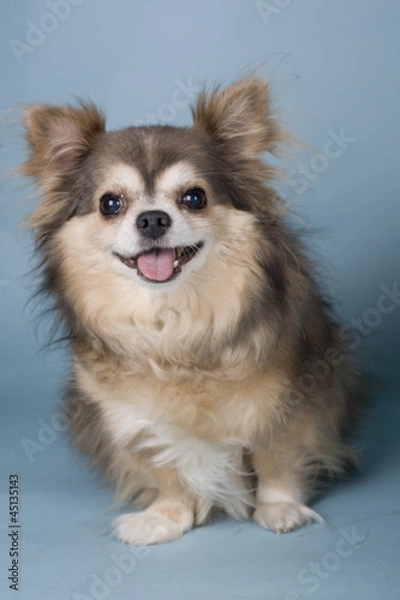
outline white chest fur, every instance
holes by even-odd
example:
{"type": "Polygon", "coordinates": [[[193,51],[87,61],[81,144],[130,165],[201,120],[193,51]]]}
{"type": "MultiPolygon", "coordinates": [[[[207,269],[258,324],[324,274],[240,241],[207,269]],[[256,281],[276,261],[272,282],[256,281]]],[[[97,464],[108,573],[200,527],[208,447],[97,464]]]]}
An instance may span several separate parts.
{"type": "Polygon", "coordinates": [[[152,462],[154,466],[168,466],[176,470],[183,484],[198,498],[207,499],[213,504],[223,507],[228,513],[237,518],[245,517],[250,500],[245,483],[242,462],[243,449],[240,444],[229,441],[219,441],[207,440],[188,434],[182,429],[159,419],[155,420],[132,404],[116,403],[108,403],[104,413],[108,429],[115,444],[124,444],[141,434],[136,445],[136,450],[148,449],[154,452],[152,462]]]}

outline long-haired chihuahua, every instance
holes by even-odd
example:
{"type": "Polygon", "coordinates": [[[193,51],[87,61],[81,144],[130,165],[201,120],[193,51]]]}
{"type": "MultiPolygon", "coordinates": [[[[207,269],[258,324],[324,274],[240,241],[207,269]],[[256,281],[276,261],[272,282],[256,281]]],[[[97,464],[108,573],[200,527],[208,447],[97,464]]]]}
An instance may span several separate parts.
{"type": "Polygon", "coordinates": [[[346,436],[356,411],[353,371],[338,328],[317,285],[309,259],[284,219],[282,202],[271,186],[275,170],[262,161],[262,153],[275,151],[285,138],[273,112],[267,83],[251,75],[224,89],[201,93],[193,110],[192,127],[146,126],[106,132],[104,117],[90,101],[74,106],[31,105],[24,113],[29,155],[20,171],[39,185],[42,199],[29,218],[42,262],[42,290],[50,295],[71,344],[72,374],[64,399],[73,440],[117,487],[117,498],[143,507],[117,518],[114,529],[121,540],[130,544],[149,544],[175,540],[194,526],[203,524],[216,507],[238,519],[253,518],[259,525],[279,533],[295,529],[320,516],[306,505],[322,479],[340,474],[356,455],[346,436]]]}

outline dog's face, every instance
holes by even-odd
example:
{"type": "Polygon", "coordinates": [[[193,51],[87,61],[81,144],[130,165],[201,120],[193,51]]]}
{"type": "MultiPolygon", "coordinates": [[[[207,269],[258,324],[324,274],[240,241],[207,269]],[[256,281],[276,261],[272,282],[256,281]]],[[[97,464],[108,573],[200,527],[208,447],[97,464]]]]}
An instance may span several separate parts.
{"type": "MultiPolygon", "coordinates": [[[[105,176],[103,185],[96,191],[98,211],[101,215],[99,245],[108,244],[109,252],[115,266],[121,273],[141,279],[144,283],[163,284],[171,282],[192,268],[200,267],[205,252],[212,243],[212,230],[209,213],[209,199],[212,195],[210,187],[189,163],[178,162],[156,174],[151,174],[147,186],[145,178],[138,168],[122,163],[116,164],[105,176]]],[[[151,147],[152,143],[151,135],[147,135],[146,143],[151,147]]]]}
{"type": "MultiPolygon", "coordinates": [[[[204,320],[203,336],[215,322],[221,338],[232,335],[255,287],[250,279],[261,269],[257,256],[267,252],[268,240],[259,225],[273,219],[276,204],[263,185],[271,172],[259,159],[263,151],[272,151],[280,140],[280,133],[270,112],[268,91],[265,82],[252,78],[240,81],[221,92],[202,93],[193,112],[194,122],[191,128],[157,127],[130,128],[106,133],[104,118],[92,104],[81,104],[79,108],[35,105],[26,111],[27,137],[31,152],[22,169],[23,173],[34,178],[42,189],[42,201],[29,218],[44,252],[47,271],[46,288],[58,293],[58,303],[66,296],[76,315],[90,323],[90,328],[114,328],[114,337],[118,338],[117,322],[150,322],[148,304],[153,303],[152,318],[161,305],[156,299],[162,297],[171,311],[180,315],[181,331],[194,330],[193,319],[204,320]],[[182,315],[189,311],[193,320],[183,327],[182,315]]],[[[173,334],[174,319],[169,314],[170,338],[173,334]]]]}
{"type": "Polygon", "coordinates": [[[110,268],[140,285],[167,290],[190,277],[192,271],[199,272],[206,261],[211,260],[217,243],[226,237],[233,211],[229,201],[229,189],[220,184],[222,177],[218,175],[218,161],[212,148],[196,131],[170,128],[129,129],[104,135],[102,141],[93,151],[84,169],[84,176],[88,182],[90,202],[81,202],[79,213],[85,217],[85,238],[91,242],[101,261],[106,261],[110,268]]]}

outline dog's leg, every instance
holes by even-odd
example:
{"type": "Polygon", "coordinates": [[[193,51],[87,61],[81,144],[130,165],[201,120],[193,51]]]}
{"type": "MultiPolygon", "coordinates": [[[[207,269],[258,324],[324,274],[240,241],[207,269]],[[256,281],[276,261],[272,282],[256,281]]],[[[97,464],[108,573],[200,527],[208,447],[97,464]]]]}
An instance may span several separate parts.
{"type": "Polygon", "coordinates": [[[305,505],[305,501],[311,491],[301,468],[301,458],[294,448],[288,449],[286,444],[281,448],[277,445],[272,452],[261,444],[256,447],[252,457],[254,467],[258,477],[258,485],[256,499],[256,507],[253,517],[258,524],[279,533],[289,532],[300,527],[306,523],[315,520],[324,522],[320,516],[305,505]]]}
{"type": "Polygon", "coordinates": [[[195,509],[195,501],[184,490],[175,471],[168,467],[159,467],[153,471],[159,489],[159,493],[155,501],[144,511],[125,514],[118,518],[114,523],[114,530],[121,541],[133,545],[146,545],[166,542],[178,539],[193,526],[195,509]]]}

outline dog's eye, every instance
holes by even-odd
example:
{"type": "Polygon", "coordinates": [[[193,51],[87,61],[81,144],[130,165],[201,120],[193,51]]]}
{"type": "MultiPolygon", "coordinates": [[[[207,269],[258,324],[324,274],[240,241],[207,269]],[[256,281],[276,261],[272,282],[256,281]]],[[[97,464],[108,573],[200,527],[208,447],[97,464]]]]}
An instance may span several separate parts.
{"type": "Polygon", "coordinates": [[[206,195],[203,189],[199,188],[194,188],[186,191],[183,195],[181,200],[181,204],[190,209],[198,210],[204,208],[207,204],[207,200],[206,195]]]}
{"type": "Polygon", "coordinates": [[[100,201],[100,211],[103,216],[112,216],[116,215],[120,212],[124,205],[122,197],[112,193],[106,193],[101,196],[100,201]]]}

